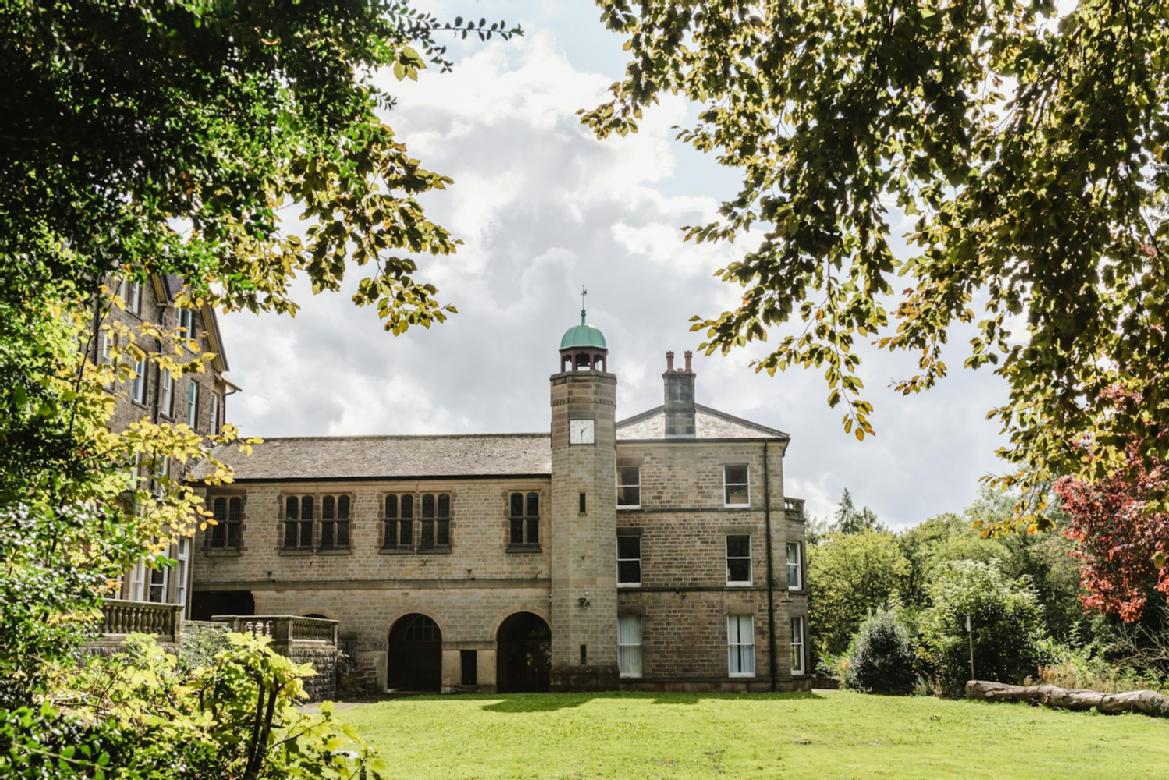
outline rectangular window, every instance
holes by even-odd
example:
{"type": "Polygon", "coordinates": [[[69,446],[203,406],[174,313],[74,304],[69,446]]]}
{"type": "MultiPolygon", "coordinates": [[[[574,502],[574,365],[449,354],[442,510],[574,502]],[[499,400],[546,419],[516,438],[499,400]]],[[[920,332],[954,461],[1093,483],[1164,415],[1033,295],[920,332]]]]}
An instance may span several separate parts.
{"type": "Polygon", "coordinates": [[[620,676],[624,678],[640,678],[642,674],[642,617],[634,615],[619,616],[618,627],[618,655],[620,676]]]}
{"type": "Polygon", "coordinates": [[[747,535],[727,535],[726,540],[726,568],[728,585],[752,585],[751,557],[751,537],[747,535]]]}
{"type": "Polygon", "coordinates": [[[211,501],[212,513],[216,523],[209,528],[206,540],[207,546],[211,548],[230,549],[239,549],[241,540],[242,514],[242,499],[238,497],[227,498],[219,497],[211,501]]]}
{"type": "Polygon", "coordinates": [[[325,549],[343,549],[348,547],[349,541],[350,499],[348,495],[334,496],[329,495],[322,498],[321,505],[321,531],[320,548],[325,549]]]}
{"type": "Polygon", "coordinates": [[[144,561],[139,561],[130,571],[128,599],[132,601],[141,601],[145,600],[143,591],[146,577],[146,567],[144,561]]]}
{"type": "Polygon", "coordinates": [[[617,538],[617,587],[634,587],[641,585],[641,536],[636,534],[620,534],[617,538]]]}
{"type": "Polygon", "coordinates": [[[640,468],[636,466],[624,466],[618,468],[618,483],[617,506],[624,509],[639,508],[641,504],[640,493],[640,468]]]}
{"type": "Polygon", "coordinates": [[[461,684],[465,686],[477,686],[477,650],[460,650],[461,679],[461,684]]]}
{"type": "Polygon", "coordinates": [[[161,397],[159,407],[160,413],[169,418],[173,418],[174,394],[175,380],[173,375],[169,371],[160,369],[162,374],[161,379],[161,397]]]}
{"type": "Polygon", "coordinates": [[[727,619],[729,673],[730,677],[753,677],[755,673],[755,650],[753,616],[749,615],[729,615],[727,619]]]}
{"type": "Polygon", "coordinates": [[[414,496],[409,494],[396,495],[391,494],[384,497],[384,528],[383,549],[410,549],[413,545],[414,496]]]}
{"type": "Polygon", "coordinates": [[[284,534],[283,545],[284,549],[311,549],[312,543],[315,514],[315,501],[312,495],[286,497],[285,502],[284,534]]]}
{"type": "Polygon", "coordinates": [[[142,299],[142,284],[138,281],[132,281],[122,286],[125,293],[125,302],[127,310],[136,315],[141,315],[142,299]]]}
{"type": "Polygon", "coordinates": [[[214,435],[219,433],[221,429],[220,420],[220,395],[216,393],[211,394],[210,421],[211,428],[210,432],[214,435]]]}
{"type": "Polygon", "coordinates": [[[187,423],[190,428],[195,429],[197,425],[198,417],[198,409],[199,387],[194,378],[192,378],[188,387],[187,402],[188,400],[187,417],[187,423]]]}
{"type": "Polygon", "coordinates": [[[178,325],[183,331],[181,335],[187,338],[194,338],[194,314],[193,310],[187,309],[178,309],[178,325]]]}
{"type": "Polygon", "coordinates": [[[804,672],[804,647],[805,643],[804,632],[804,619],[801,617],[794,617],[790,619],[791,631],[790,652],[791,658],[791,675],[802,675],[804,672]]]}
{"type": "Polygon", "coordinates": [[[786,545],[787,569],[787,580],[789,590],[802,590],[802,551],[801,544],[797,542],[788,542],[786,545]]]}
{"type": "Polygon", "coordinates": [[[450,494],[421,494],[421,515],[419,549],[432,549],[449,547],[450,501],[450,494]]]}
{"type": "Polygon", "coordinates": [[[187,593],[187,583],[190,561],[190,538],[183,537],[178,540],[177,547],[175,569],[176,590],[175,595],[175,603],[183,605],[183,614],[186,615],[187,593]]]}
{"type": "Polygon", "coordinates": [[[535,492],[520,493],[516,492],[509,495],[509,544],[513,546],[534,546],[539,544],[539,494],[535,492]]]}
{"type": "Polygon", "coordinates": [[[724,470],[724,506],[729,507],[746,507],[750,505],[749,473],[747,465],[725,465],[724,470]]]}
{"type": "Polygon", "coordinates": [[[165,603],[169,569],[161,567],[150,569],[149,581],[147,595],[147,601],[158,603],[165,603]]]}
{"type": "Polygon", "coordinates": [[[132,395],[133,401],[140,404],[144,404],[146,395],[146,380],[147,366],[145,358],[135,361],[134,374],[132,381],[132,395]]]}

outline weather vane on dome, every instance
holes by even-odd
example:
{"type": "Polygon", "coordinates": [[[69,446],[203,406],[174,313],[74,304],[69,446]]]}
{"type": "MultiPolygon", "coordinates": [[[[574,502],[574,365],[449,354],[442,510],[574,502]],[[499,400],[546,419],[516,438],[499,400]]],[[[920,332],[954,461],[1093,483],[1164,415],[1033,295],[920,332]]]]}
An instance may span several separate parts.
{"type": "Polygon", "coordinates": [[[587,289],[582,285],[581,291],[580,295],[581,295],[582,304],[581,313],[581,324],[584,325],[586,319],[585,298],[588,293],[587,289]]]}

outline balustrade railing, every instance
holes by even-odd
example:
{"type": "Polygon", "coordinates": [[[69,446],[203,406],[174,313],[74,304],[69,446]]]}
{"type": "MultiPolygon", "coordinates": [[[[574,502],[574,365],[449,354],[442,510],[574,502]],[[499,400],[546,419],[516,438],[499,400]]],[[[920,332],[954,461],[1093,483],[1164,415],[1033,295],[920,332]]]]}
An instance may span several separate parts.
{"type": "Polygon", "coordinates": [[[785,513],[788,520],[799,522],[803,522],[805,518],[804,515],[804,506],[805,502],[803,499],[789,498],[785,497],[784,501],[785,509],[785,513]]]}
{"type": "Polygon", "coordinates": [[[181,622],[182,605],[108,599],[103,602],[102,633],[104,637],[116,638],[132,633],[152,634],[167,642],[178,642],[181,622]]]}
{"type": "Polygon", "coordinates": [[[335,646],[337,621],[328,619],[283,615],[242,616],[238,615],[219,615],[211,617],[213,621],[229,625],[231,631],[249,633],[258,636],[268,636],[275,645],[285,646],[297,642],[326,642],[335,646]]]}

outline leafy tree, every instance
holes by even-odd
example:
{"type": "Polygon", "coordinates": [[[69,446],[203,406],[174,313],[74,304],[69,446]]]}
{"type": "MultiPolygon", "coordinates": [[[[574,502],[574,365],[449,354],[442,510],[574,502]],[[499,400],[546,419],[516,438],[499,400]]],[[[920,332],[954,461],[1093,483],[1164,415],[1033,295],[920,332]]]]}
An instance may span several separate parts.
{"type": "MultiPolygon", "coordinates": [[[[117,276],[145,282],[155,274],[176,274],[188,284],[178,304],[296,312],[288,288],[295,275],[308,276],[315,291],[339,289],[348,260],[369,270],[357,285],[354,302],[374,306],[392,334],[442,321],[455,309],[438,301],[436,288],[417,277],[417,254],[452,252],[456,240],[426,217],[417,197],[451,183],[415,160],[381,117],[394,100],[374,82],[378,70],[411,79],[428,64],[449,67],[435,34],[513,35],[503,22],[441,22],[400,0],[358,0],[341,4],[179,0],[37,2],[18,0],[0,6],[0,64],[6,84],[0,96],[0,268],[0,554],[0,706],[28,703],[43,694],[50,673],[92,629],[98,605],[115,577],[137,559],[165,567],[168,543],[210,520],[192,485],[162,476],[152,479],[131,469],[139,459],[149,474],[169,457],[181,463],[207,458],[211,446],[240,441],[234,428],[204,440],[183,424],[136,423],[118,434],[105,429],[113,405],[103,386],[127,378],[130,365],[143,358],[172,373],[199,371],[208,357],[195,342],[150,325],[125,330],[108,366],[88,360],[109,308],[119,304],[109,285],[117,276]]],[[[227,470],[212,462],[210,485],[231,479],[227,470]]]]}
{"type": "Polygon", "coordinates": [[[846,687],[867,693],[890,694],[908,694],[913,690],[915,679],[915,657],[908,631],[899,623],[891,610],[882,610],[863,622],[854,639],[848,653],[847,666],[843,681],[846,687]]]}
{"type": "Polygon", "coordinates": [[[1068,477],[1057,481],[1054,488],[1069,519],[1065,533],[1075,544],[1074,554],[1080,559],[1084,607],[1132,622],[1140,619],[1150,605],[1169,599],[1169,512],[1149,511],[1148,505],[1164,488],[1169,476],[1169,468],[1162,465],[1147,469],[1137,458],[1127,469],[1093,484],[1068,477]]]}
{"type": "Polygon", "coordinates": [[[921,650],[941,692],[948,694],[959,694],[970,677],[969,656],[969,638],[965,626],[969,617],[973,631],[974,674],[980,679],[1019,683],[1027,676],[1034,676],[1044,658],[1041,642],[1045,635],[1042,613],[1035,594],[1028,584],[1014,581],[1007,577],[993,564],[971,561],[958,561],[947,564],[930,587],[931,607],[924,613],[920,625],[921,650]]]}
{"type": "Polygon", "coordinates": [[[968,560],[1000,563],[1008,557],[1008,551],[1001,542],[981,536],[974,528],[969,520],[952,513],[943,513],[902,532],[898,537],[900,547],[908,562],[908,571],[902,585],[901,598],[906,606],[924,607],[929,605],[928,587],[943,566],[951,561],[968,560]]]}
{"type": "Polygon", "coordinates": [[[901,581],[908,569],[908,564],[901,552],[894,536],[888,532],[864,531],[854,534],[832,533],[823,542],[809,548],[808,568],[810,624],[815,636],[818,652],[837,654],[845,650],[858,627],[870,612],[886,607],[896,595],[901,581]]]}
{"type": "Polygon", "coordinates": [[[841,500],[833,516],[832,530],[846,534],[858,533],[868,530],[880,531],[884,530],[873,511],[867,506],[858,511],[855,506],[850,492],[846,486],[842,491],[841,500]]]}
{"type": "Polygon", "coordinates": [[[1010,441],[1000,452],[1015,468],[1000,484],[1022,489],[1017,513],[1044,528],[1047,484],[1064,473],[1095,480],[1123,465],[1128,443],[1136,440],[1141,458],[1169,461],[1169,438],[1158,436],[1169,417],[1169,341],[1163,337],[1169,306],[1169,227],[1163,206],[1169,193],[1169,117],[1163,97],[1169,89],[1169,32],[1162,3],[1136,5],[1080,0],[1068,8],[1051,3],[825,2],[706,3],[694,0],[659,4],[598,0],[605,24],[624,38],[630,60],[610,99],[582,116],[598,136],[636,131],[643,109],[665,93],[679,93],[701,105],[696,122],[678,137],[742,173],[742,186],[710,223],[686,227],[686,238],[702,242],[758,237],[744,255],[718,272],[723,280],[743,286],[740,306],[710,318],[695,318],[708,354],[779,336],[756,370],[772,373],[796,366],[823,368],[830,406],[845,403],[844,428],[860,439],[874,432],[858,369],[858,342],[916,353],[920,371],[895,384],[905,394],[928,389],[949,372],[942,353],[955,324],[973,323],[966,367],[993,365],[1010,390],[1007,402],[991,410],[1010,441]],[[909,257],[894,255],[891,226],[897,211],[911,219],[909,257]],[[1142,395],[1141,407],[1117,412],[1104,401],[1115,384],[1142,395]],[[1088,438],[1096,447],[1089,459],[1077,444],[1088,438]]]}

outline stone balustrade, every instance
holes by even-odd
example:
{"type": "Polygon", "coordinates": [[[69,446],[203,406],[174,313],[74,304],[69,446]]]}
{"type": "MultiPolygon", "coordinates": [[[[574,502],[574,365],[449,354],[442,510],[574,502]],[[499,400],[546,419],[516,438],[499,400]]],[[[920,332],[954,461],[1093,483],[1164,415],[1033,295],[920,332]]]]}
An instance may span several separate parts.
{"type": "Polygon", "coordinates": [[[180,642],[182,605],[112,599],[106,599],[102,605],[103,619],[101,629],[103,642],[120,642],[127,634],[138,633],[156,635],[162,643],[176,643],[180,642]]]}
{"type": "Polygon", "coordinates": [[[336,669],[338,652],[337,621],[328,619],[283,615],[218,615],[212,617],[212,621],[228,625],[231,631],[269,637],[273,650],[299,663],[311,663],[317,672],[303,682],[311,700],[316,701],[333,698],[336,694],[336,669]]]}
{"type": "Polygon", "coordinates": [[[788,520],[799,522],[805,521],[804,509],[805,499],[790,498],[785,497],[784,501],[785,513],[788,520]]]}

